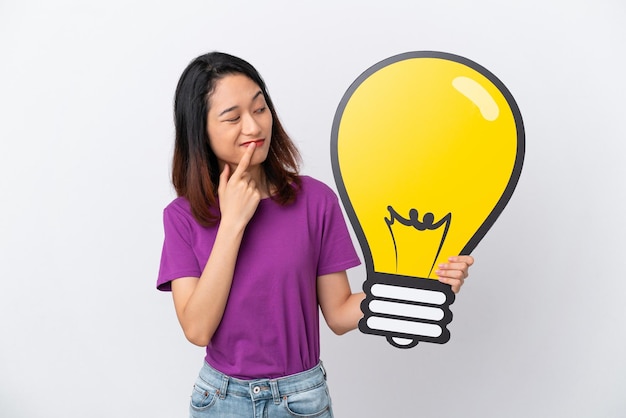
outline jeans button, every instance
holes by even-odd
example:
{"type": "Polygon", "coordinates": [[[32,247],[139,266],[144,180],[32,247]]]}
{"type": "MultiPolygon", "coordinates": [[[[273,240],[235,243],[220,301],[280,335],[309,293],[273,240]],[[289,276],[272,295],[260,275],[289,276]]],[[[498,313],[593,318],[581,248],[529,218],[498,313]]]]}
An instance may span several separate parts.
{"type": "Polygon", "coordinates": [[[253,389],[253,393],[256,394],[258,394],[261,390],[259,386],[255,386],[253,389]]]}

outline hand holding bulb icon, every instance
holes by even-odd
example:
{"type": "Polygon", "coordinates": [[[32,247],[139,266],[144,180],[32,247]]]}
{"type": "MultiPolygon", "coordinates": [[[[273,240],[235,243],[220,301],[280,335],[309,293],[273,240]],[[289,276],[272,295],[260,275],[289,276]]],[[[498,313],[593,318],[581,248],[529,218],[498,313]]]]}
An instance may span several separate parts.
{"type": "Polygon", "coordinates": [[[421,342],[446,343],[451,336],[446,326],[452,321],[451,305],[456,297],[449,286],[436,280],[436,265],[447,262],[447,256],[470,253],[491,227],[510,199],[521,173],[525,147],[524,130],[520,112],[511,94],[493,74],[470,60],[447,53],[423,51],[405,53],[383,60],[364,72],[349,88],[339,105],[333,124],[331,146],[332,165],[339,194],[361,245],[367,270],[367,279],[364,285],[366,297],[361,306],[364,316],[358,326],[363,333],[385,336],[392,345],[401,348],[410,348],[421,342]]]}

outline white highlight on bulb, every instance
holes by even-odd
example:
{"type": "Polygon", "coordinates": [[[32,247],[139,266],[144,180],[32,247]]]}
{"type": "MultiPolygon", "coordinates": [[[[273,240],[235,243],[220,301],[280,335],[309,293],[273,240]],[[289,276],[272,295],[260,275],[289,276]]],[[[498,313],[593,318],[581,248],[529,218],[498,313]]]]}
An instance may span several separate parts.
{"type": "Polygon", "coordinates": [[[475,104],[479,109],[483,117],[488,121],[493,121],[497,119],[499,115],[499,108],[496,102],[486,89],[476,81],[468,77],[460,76],[455,78],[452,82],[453,87],[475,104]]]}
{"type": "Polygon", "coordinates": [[[437,291],[410,288],[406,287],[381,284],[374,284],[371,288],[371,293],[373,296],[412,302],[424,303],[436,305],[442,305],[446,302],[446,297],[445,293],[437,291]]]}
{"type": "Polygon", "coordinates": [[[408,321],[388,318],[376,317],[373,316],[367,319],[367,324],[370,329],[395,332],[403,334],[418,335],[430,337],[439,337],[442,333],[442,329],[439,325],[425,323],[408,321]]]}

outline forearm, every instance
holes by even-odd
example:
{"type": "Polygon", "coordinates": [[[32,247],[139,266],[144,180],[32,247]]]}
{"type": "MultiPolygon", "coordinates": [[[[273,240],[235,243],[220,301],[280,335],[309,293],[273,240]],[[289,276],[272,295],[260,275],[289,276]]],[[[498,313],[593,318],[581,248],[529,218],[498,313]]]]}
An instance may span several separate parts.
{"type": "Polygon", "coordinates": [[[352,294],[349,296],[340,308],[339,314],[335,320],[334,332],[340,335],[355,329],[358,327],[358,322],[363,316],[360,306],[361,303],[365,297],[365,293],[361,292],[352,294]]]}
{"type": "Polygon", "coordinates": [[[200,346],[206,346],[210,341],[222,318],[231,288],[236,261],[244,230],[236,230],[220,227],[212,250],[201,276],[197,281],[194,288],[179,314],[179,320],[186,336],[190,342],[200,346]]]}

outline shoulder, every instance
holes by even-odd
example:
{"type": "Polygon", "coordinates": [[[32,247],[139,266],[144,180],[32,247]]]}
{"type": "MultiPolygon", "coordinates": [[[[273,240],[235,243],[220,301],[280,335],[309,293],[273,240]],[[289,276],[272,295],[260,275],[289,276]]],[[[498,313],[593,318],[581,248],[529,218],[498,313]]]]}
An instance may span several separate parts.
{"type": "Polygon", "coordinates": [[[314,195],[322,197],[334,197],[336,200],[336,195],[334,191],[326,184],[321,181],[309,176],[304,175],[300,176],[301,182],[301,191],[305,194],[310,195],[314,195]]]}
{"type": "Polygon", "coordinates": [[[182,197],[178,197],[170,202],[163,210],[163,216],[165,220],[175,221],[188,223],[190,224],[194,222],[194,219],[191,210],[190,204],[186,198],[182,197]]]}
{"type": "Polygon", "coordinates": [[[187,213],[191,214],[191,210],[190,205],[187,199],[183,197],[178,197],[173,200],[164,208],[164,212],[167,213],[175,212],[182,213],[187,213]]]}
{"type": "Polygon", "coordinates": [[[331,187],[321,181],[309,176],[301,176],[301,186],[296,200],[299,204],[316,211],[325,216],[325,214],[333,211],[340,206],[339,200],[337,195],[331,187]]]}

